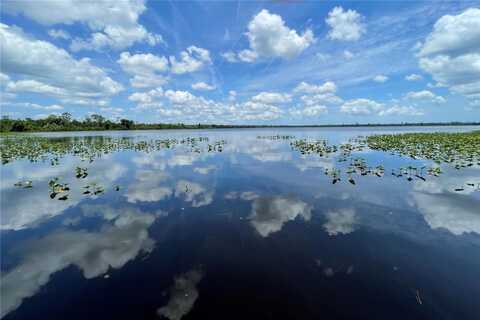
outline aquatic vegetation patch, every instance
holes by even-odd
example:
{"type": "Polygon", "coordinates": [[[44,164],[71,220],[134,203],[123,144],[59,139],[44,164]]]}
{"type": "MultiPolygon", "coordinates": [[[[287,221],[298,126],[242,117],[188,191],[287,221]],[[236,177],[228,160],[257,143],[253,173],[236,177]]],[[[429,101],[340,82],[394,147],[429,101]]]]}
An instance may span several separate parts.
{"type": "MultiPolygon", "coordinates": [[[[33,136],[7,136],[0,139],[0,152],[3,166],[15,160],[27,159],[32,162],[45,161],[50,162],[52,166],[60,164],[60,159],[68,155],[72,155],[79,158],[83,161],[92,162],[103,155],[115,152],[125,151],[146,152],[146,153],[158,151],[164,149],[172,149],[176,147],[181,146],[188,148],[192,152],[222,152],[226,140],[221,140],[210,143],[208,137],[189,137],[182,139],[161,139],[139,140],[129,137],[115,137],[93,136],[61,138],[53,138],[33,136]]],[[[80,169],[78,177],[83,177],[86,172],[80,169]]]]}
{"type": "Polygon", "coordinates": [[[457,169],[468,167],[475,165],[480,165],[480,131],[471,131],[473,132],[451,133],[440,132],[432,133],[415,133],[374,135],[367,137],[366,141],[370,149],[383,151],[404,156],[408,156],[414,159],[424,159],[431,160],[438,164],[445,163],[451,164],[457,169]]]}
{"type": "MultiPolygon", "coordinates": [[[[391,175],[399,178],[404,177],[408,181],[418,180],[427,181],[427,176],[436,177],[443,173],[440,164],[446,164],[458,169],[480,165],[480,130],[462,133],[417,133],[374,135],[366,137],[359,136],[339,145],[331,145],[325,140],[311,140],[303,139],[290,142],[291,149],[303,155],[315,154],[321,157],[330,158],[335,157],[338,167],[325,169],[325,175],[332,177],[332,184],[342,181],[342,171],[346,174],[348,183],[355,185],[354,175],[361,176],[369,175],[383,177],[385,169],[383,165],[372,166],[368,165],[365,159],[354,155],[355,152],[360,152],[366,149],[376,150],[404,157],[409,157],[415,160],[428,160],[434,162],[434,165],[417,167],[412,165],[391,169],[391,175]],[[343,163],[348,164],[345,169],[341,164],[343,163]]],[[[475,187],[475,183],[469,183],[467,187],[475,187]]],[[[455,191],[462,191],[464,187],[455,189],[455,191]]]]}

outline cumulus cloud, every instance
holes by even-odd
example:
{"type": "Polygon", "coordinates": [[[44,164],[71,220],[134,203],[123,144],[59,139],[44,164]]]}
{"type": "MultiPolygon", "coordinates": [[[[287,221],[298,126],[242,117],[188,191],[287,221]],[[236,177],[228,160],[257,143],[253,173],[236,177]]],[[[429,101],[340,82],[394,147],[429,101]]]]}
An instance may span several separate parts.
{"type": "Polygon", "coordinates": [[[101,215],[105,220],[112,221],[102,227],[100,232],[60,230],[38,239],[21,244],[17,249],[20,259],[19,265],[2,275],[0,286],[2,294],[2,306],[1,313],[2,317],[20,306],[23,300],[36,294],[41,287],[48,283],[52,274],[64,269],[72,264],[81,270],[85,278],[90,279],[101,275],[107,272],[109,268],[120,269],[128,262],[132,260],[142,252],[150,252],[154,246],[154,241],[149,236],[147,230],[156,219],[156,215],[144,213],[136,209],[123,208],[115,210],[109,210],[111,216],[101,215]]]}
{"type": "Polygon", "coordinates": [[[254,102],[255,102],[267,104],[279,104],[286,103],[291,101],[291,96],[288,94],[284,94],[272,92],[262,92],[250,98],[254,102]]]}
{"type": "Polygon", "coordinates": [[[435,95],[435,94],[428,90],[423,90],[421,91],[413,91],[409,92],[405,95],[405,99],[407,99],[415,101],[427,101],[437,103],[444,103],[447,101],[441,96],[435,95]]]}
{"type": "Polygon", "coordinates": [[[417,81],[422,79],[424,78],[420,75],[416,74],[411,74],[406,76],[405,75],[405,80],[410,81],[417,81]]]}
{"type": "Polygon", "coordinates": [[[378,75],[374,77],[373,76],[373,81],[380,83],[383,83],[389,80],[388,76],[382,75],[378,75]]]}
{"type": "Polygon", "coordinates": [[[333,93],[335,93],[337,89],[336,83],[332,82],[333,81],[328,81],[321,85],[319,85],[309,84],[305,82],[300,82],[297,86],[293,91],[295,93],[318,94],[333,93]]]}
{"type": "Polygon", "coordinates": [[[327,211],[326,216],[327,222],[323,226],[328,234],[331,236],[335,236],[341,234],[348,234],[354,232],[357,221],[355,210],[351,208],[346,208],[344,209],[340,209],[336,211],[327,211]]]}
{"type": "Polygon", "coordinates": [[[86,25],[92,32],[91,36],[87,39],[75,38],[72,42],[70,47],[73,51],[84,50],[101,50],[108,47],[116,50],[123,49],[137,42],[145,42],[151,45],[163,42],[161,35],[149,33],[143,26],[138,23],[139,16],[147,9],[143,0],[134,0],[118,1],[112,0],[94,1],[81,1],[69,0],[57,1],[53,0],[37,1],[14,0],[3,3],[3,11],[12,14],[21,14],[43,25],[48,25],[82,23],[86,25]]]}
{"type": "Polygon", "coordinates": [[[328,37],[333,40],[351,41],[355,41],[359,39],[366,31],[365,26],[362,21],[364,17],[354,10],[349,9],[345,11],[342,7],[336,7],[329,12],[328,16],[325,21],[326,23],[331,29],[328,34],[328,37]]]}
{"type": "Polygon", "coordinates": [[[473,99],[480,97],[480,9],[476,8],[470,8],[457,15],[443,15],[435,24],[432,32],[428,35],[423,44],[419,44],[419,50],[418,54],[420,67],[426,72],[432,75],[433,79],[443,86],[447,86],[454,92],[462,94],[473,99]]]}
{"type": "Polygon", "coordinates": [[[180,275],[175,278],[173,286],[169,290],[169,300],[167,304],[157,310],[157,315],[166,317],[171,320],[180,320],[184,316],[188,314],[193,307],[199,295],[197,288],[197,286],[203,277],[203,273],[201,270],[193,269],[184,274],[180,275]]]}
{"type": "Polygon", "coordinates": [[[160,86],[159,88],[153,89],[147,92],[136,92],[132,94],[128,97],[128,100],[138,103],[138,105],[142,106],[146,106],[150,105],[155,102],[158,98],[163,96],[163,90],[160,86]]]}
{"type": "Polygon", "coordinates": [[[20,28],[0,24],[0,37],[2,44],[0,51],[2,57],[1,62],[2,72],[24,78],[15,82],[9,83],[9,89],[13,92],[34,92],[48,95],[69,103],[75,103],[79,101],[86,101],[98,106],[98,101],[108,98],[123,90],[122,86],[108,76],[104,70],[93,65],[88,58],[77,60],[64,50],[59,48],[48,42],[34,39],[25,34],[20,28]]]}
{"type": "Polygon", "coordinates": [[[261,57],[267,57],[291,59],[297,56],[315,42],[314,34],[310,29],[306,29],[301,35],[297,31],[288,27],[282,17],[276,14],[270,13],[268,10],[264,9],[252,18],[248,25],[248,30],[246,34],[249,42],[250,48],[236,53],[230,51],[223,54],[223,56],[227,61],[232,62],[242,61],[245,62],[253,62],[261,57]]]}
{"type": "Polygon", "coordinates": [[[193,72],[197,71],[203,68],[203,67],[212,63],[209,51],[205,49],[194,46],[190,46],[184,51],[180,52],[180,59],[178,60],[174,56],[170,56],[169,60],[171,64],[171,72],[175,74],[181,74],[193,72]]]}
{"type": "Polygon", "coordinates": [[[197,97],[187,91],[180,91],[167,90],[165,93],[165,97],[169,99],[171,103],[179,105],[183,105],[189,103],[191,103],[197,100],[197,97]]]}
{"type": "Polygon", "coordinates": [[[273,197],[260,197],[255,199],[252,204],[252,210],[249,218],[251,224],[262,237],[266,237],[273,233],[280,231],[285,223],[289,221],[294,220],[298,217],[302,217],[304,220],[309,221],[311,217],[312,206],[296,198],[284,196],[277,196],[273,197]]]}
{"type": "Polygon", "coordinates": [[[332,104],[339,104],[343,103],[343,99],[331,93],[327,93],[325,94],[307,95],[301,96],[301,98],[302,102],[306,104],[308,106],[316,105],[321,103],[332,104]]]}
{"type": "Polygon", "coordinates": [[[191,85],[192,89],[196,90],[205,91],[209,91],[214,90],[217,88],[213,85],[210,85],[204,82],[198,82],[191,85]]]}
{"type": "Polygon", "coordinates": [[[340,112],[349,114],[354,115],[368,115],[376,113],[382,111],[384,108],[384,104],[368,99],[361,98],[359,99],[349,100],[340,107],[340,112]]]}
{"type": "Polygon", "coordinates": [[[125,72],[133,76],[130,82],[133,87],[138,88],[156,87],[164,84],[168,81],[168,77],[160,73],[166,73],[169,69],[168,61],[166,57],[153,55],[149,53],[145,54],[134,54],[132,55],[128,52],[122,52],[117,62],[125,72]]]}
{"type": "Polygon", "coordinates": [[[228,101],[213,101],[186,91],[176,90],[166,90],[159,101],[160,93],[157,97],[153,97],[148,93],[135,93],[130,96],[130,100],[137,102],[137,106],[135,110],[151,109],[161,116],[163,120],[178,121],[194,123],[203,122],[230,123],[233,121],[251,121],[260,120],[267,121],[277,119],[283,115],[284,111],[276,106],[269,104],[249,100],[245,102],[235,102],[236,94],[234,91],[230,92],[228,101]]]}

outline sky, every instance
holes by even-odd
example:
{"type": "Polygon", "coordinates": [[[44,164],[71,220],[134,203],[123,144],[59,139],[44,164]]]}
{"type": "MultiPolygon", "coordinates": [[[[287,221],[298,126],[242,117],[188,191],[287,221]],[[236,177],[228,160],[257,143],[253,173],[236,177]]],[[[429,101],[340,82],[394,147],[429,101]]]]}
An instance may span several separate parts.
{"type": "Polygon", "coordinates": [[[0,7],[1,71],[0,75],[1,115],[13,118],[39,118],[68,112],[78,119],[96,113],[113,120],[128,118],[139,122],[243,124],[323,124],[480,121],[480,1],[355,1],[351,2],[321,1],[171,1],[123,0],[81,1],[71,0],[13,1],[5,0],[0,7]]]}

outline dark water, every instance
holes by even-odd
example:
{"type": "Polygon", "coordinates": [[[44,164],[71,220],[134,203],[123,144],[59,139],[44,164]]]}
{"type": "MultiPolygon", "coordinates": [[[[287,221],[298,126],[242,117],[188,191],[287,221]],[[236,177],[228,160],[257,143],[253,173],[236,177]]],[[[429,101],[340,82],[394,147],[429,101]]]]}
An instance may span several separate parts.
{"type": "Polygon", "coordinates": [[[323,171],[340,165],[336,154],[325,157],[302,155],[290,147],[290,139],[273,139],[276,134],[312,139],[327,139],[331,143],[341,143],[359,135],[406,131],[460,131],[474,128],[297,129],[132,132],[52,134],[46,136],[126,136],[136,140],[195,137],[208,137],[210,143],[222,140],[222,152],[207,152],[184,145],[149,152],[130,150],[105,154],[90,163],[72,155],[65,156],[53,167],[49,161],[30,162],[20,159],[1,166],[1,313],[4,319],[376,319],[480,319],[480,190],[473,188],[453,191],[466,182],[480,183],[480,168],[474,166],[459,171],[443,165],[444,175],[410,181],[390,175],[390,170],[410,165],[420,166],[432,163],[366,149],[355,153],[373,166],[383,164],[386,175],[357,177],[354,185],[343,180],[335,185],[323,171]],[[49,198],[48,181],[55,176],[70,185],[69,198],[64,201],[49,198]],[[95,196],[82,194],[84,184],[93,183],[104,186],[105,192],[95,196]],[[79,180],[75,177],[76,166],[88,167],[88,177],[79,180]],[[33,188],[14,187],[17,181],[31,179],[33,188]]]}

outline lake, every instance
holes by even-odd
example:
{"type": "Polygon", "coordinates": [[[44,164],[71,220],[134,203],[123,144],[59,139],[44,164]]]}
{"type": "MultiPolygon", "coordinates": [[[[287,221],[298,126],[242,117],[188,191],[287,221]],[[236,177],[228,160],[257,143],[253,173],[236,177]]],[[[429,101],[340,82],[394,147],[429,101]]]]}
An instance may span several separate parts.
{"type": "Polygon", "coordinates": [[[432,160],[372,149],[363,144],[350,150],[346,147],[372,134],[415,132],[458,132],[475,130],[479,127],[384,127],[380,128],[290,128],[51,133],[28,134],[6,139],[23,141],[10,150],[13,156],[1,166],[1,314],[4,319],[357,319],[480,319],[480,167],[477,163],[457,169],[451,164],[441,164],[442,175],[431,171],[432,160]],[[329,147],[344,144],[342,148],[329,147]]]}

